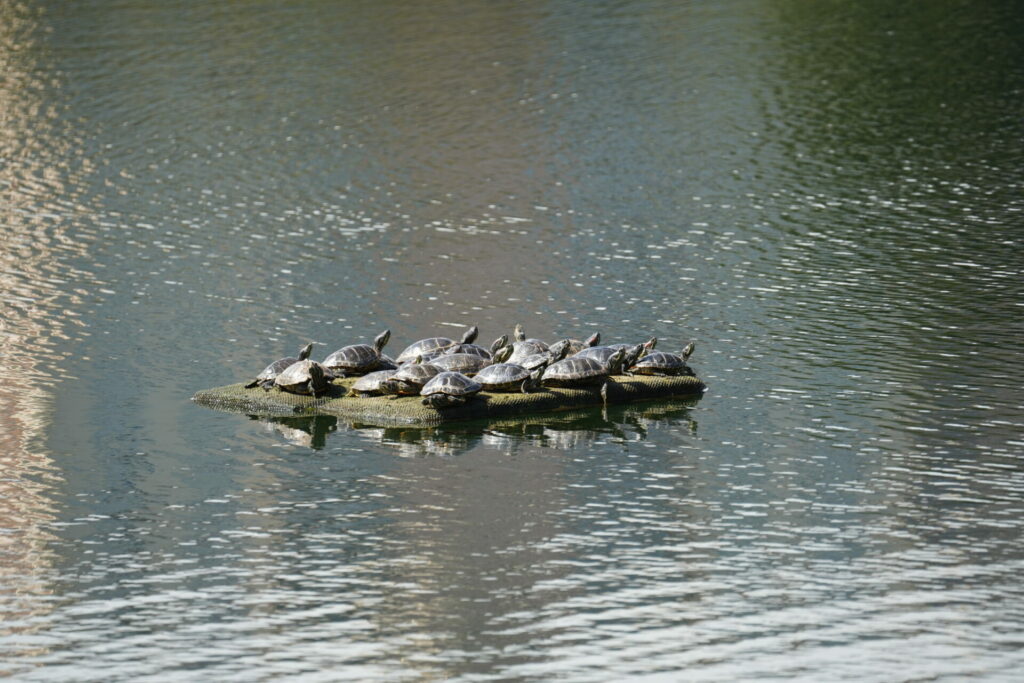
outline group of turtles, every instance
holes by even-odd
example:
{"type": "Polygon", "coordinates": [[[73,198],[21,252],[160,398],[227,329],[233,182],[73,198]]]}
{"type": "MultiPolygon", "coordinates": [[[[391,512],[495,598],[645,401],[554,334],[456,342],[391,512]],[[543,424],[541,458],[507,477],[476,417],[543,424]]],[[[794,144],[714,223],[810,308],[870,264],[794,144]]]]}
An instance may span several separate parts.
{"type": "Polygon", "coordinates": [[[601,346],[597,332],[584,340],[563,339],[550,345],[539,339],[527,338],[522,325],[517,323],[511,339],[504,334],[486,348],[475,343],[479,328],[470,326],[459,340],[442,337],[431,337],[414,342],[393,359],[382,353],[391,336],[388,329],[378,335],[372,343],[345,346],[330,354],[321,362],[310,360],[313,344],[309,343],[300,349],[297,358],[283,358],[267,366],[246,388],[259,387],[318,397],[328,391],[334,378],[360,377],[349,389],[349,395],[360,397],[387,395],[405,396],[420,395],[424,405],[440,408],[461,405],[478,392],[531,392],[546,387],[575,387],[601,385],[612,375],[695,375],[687,362],[695,347],[691,341],[678,354],[655,351],[656,337],[636,344],[622,343],[601,346]]]}

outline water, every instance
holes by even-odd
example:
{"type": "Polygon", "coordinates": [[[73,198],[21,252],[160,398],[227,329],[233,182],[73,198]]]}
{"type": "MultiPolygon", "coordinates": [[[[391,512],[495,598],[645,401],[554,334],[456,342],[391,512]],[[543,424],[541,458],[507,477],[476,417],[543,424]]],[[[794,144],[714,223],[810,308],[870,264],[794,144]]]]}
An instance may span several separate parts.
{"type": "Polygon", "coordinates": [[[0,459],[0,651],[5,672],[26,680],[250,679],[303,674],[311,679],[608,680],[630,677],[701,680],[1014,680],[1024,663],[1022,370],[1024,237],[1024,24],[1015,2],[418,3],[23,2],[0,7],[0,288],[0,459]],[[461,424],[433,430],[360,428],[331,419],[270,421],[201,409],[187,400],[196,390],[242,380],[312,338],[322,355],[390,327],[394,346],[477,323],[488,342],[521,320],[532,337],[602,333],[606,339],[658,336],[670,350],[695,339],[694,366],[711,389],[700,402],[628,406],[508,424],[461,424]]]}

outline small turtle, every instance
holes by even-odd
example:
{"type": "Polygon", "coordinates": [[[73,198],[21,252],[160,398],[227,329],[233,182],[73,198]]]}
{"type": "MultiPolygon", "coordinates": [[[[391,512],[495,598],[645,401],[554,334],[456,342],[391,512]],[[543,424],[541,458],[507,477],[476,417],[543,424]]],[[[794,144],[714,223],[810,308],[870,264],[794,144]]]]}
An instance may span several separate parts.
{"type": "Polygon", "coordinates": [[[595,333],[583,340],[564,339],[551,345],[549,350],[555,353],[561,353],[561,347],[566,346],[568,347],[563,357],[573,356],[588,348],[594,347],[600,343],[600,333],[595,333]]]}
{"type": "Polygon", "coordinates": [[[618,374],[625,354],[621,349],[614,352],[606,363],[590,358],[571,357],[548,366],[542,376],[542,386],[559,387],[576,387],[600,384],[605,381],[609,375],[618,374]]]}
{"type": "Polygon", "coordinates": [[[443,371],[459,372],[468,376],[472,376],[489,365],[493,362],[488,358],[484,358],[478,355],[470,353],[449,353],[433,358],[429,363],[438,367],[443,371]]]}
{"type": "Polygon", "coordinates": [[[280,390],[296,394],[311,395],[316,398],[330,389],[329,371],[316,361],[306,359],[292,364],[276,377],[274,384],[280,390]]]}
{"type": "Polygon", "coordinates": [[[298,358],[288,357],[283,358],[276,361],[267,366],[254,380],[245,385],[245,388],[253,388],[259,386],[268,391],[274,386],[274,382],[277,376],[291,365],[301,360],[306,360],[310,355],[314,344],[310,342],[299,350],[298,358]]]}
{"type": "Polygon", "coordinates": [[[441,372],[424,385],[420,393],[423,397],[422,404],[435,408],[444,408],[464,405],[468,398],[481,391],[483,387],[480,383],[458,372],[441,372]]]}
{"type": "Polygon", "coordinates": [[[382,348],[387,344],[390,337],[390,330],[386,330],[374,339],[373,345],[361,344],[346,346],[332,353],[324,360],[323,364],[336,378],[359,375],[374,370],[380,365],[382,348]]]}
{"type": "Polygon", "coordinates": [[[428,381],[441,372],[440,368],[432,364],[422,362],[422,355],[415,362],[407,363],[397,370],[393,376],[381,383],[382,392],[387,394],[408,395],[417,394],[428,381]]]}
{"type": "Polygon", "coordinates": [[[433,357],[446,351],[456,344],[470,344],[476,339],[479,329],[475,326],[471,326],[464,334],[459,342],[445,337],[436,337],[424,339],[415,342],[404,349],[395,360],[396,363],[401,364],[422,356],[424,360],[429,360],[433,357]]]}
{"type": "Polygon", "coordinates": [[[532,373],[521,365],[510,363],[496,363],[483,369],[475,375],[474,379],[483,386],[483,391],[492,392],[519,392],[526,393],[538,389],[542,369],[532,373]]]}
{"type": "Polygon", "coordinates": [[[678,354],[656,351],[647,354],[628,367],[629,374],[677,376],[695,376],[695,373],[686,362],[696,347],[692,341],[678,354]]]}
{"type": "Polygon", "coordinates": [[[397,369],[385,369],[368,373],[357,380],[349,389],[348,395],[358,397],[368,397],[380,395],[384,393],[382,386],[383,382],[390,379],[397,373],[397,369]]]}

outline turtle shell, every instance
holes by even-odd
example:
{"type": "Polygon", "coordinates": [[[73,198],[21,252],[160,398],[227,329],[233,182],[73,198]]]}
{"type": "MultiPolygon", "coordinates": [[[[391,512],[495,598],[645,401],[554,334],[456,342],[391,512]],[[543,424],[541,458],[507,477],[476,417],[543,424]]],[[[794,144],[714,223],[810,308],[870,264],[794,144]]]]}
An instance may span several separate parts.
{"type": "Polygon", "coordinates": [[[606,363],[590,358],[571,357],[555,363],[547,367],[542,377],[542,383],[546,386],[562,387],[584,386],[597,383],[609,375],[606,363]]]}
{"type": "Polygon", "coordinates": [[[512,363],[497,363],[484,368],[475,375],[474,379],[482,385],[484,391],[493,392],[508,392],[519,391],[523,382],[530,377],[530,371],[521,365],[512,363]]]}
{"type": "Polygon", "coordinates": [[[490,365],[490,360],[474,354],[466,353],[449,353],[437,357],[431,360],[430,364],[439,367],[443,371],[459,372],[467,376],[472,376],[489,365],[490,365]]]}
{"type": "Polygon", "coordinates": [[[327,378],[328,372],[320,363],[308,359],[294,363],[278,375],[274,383],[279,389],[292,393],[316,396],[327,391],[330,385],[327,378]]]}
{"type": "Polygon", "coordinates": [[[359,396],[363,397],[376,395],[384,393],[380,383],[392,378],[397,372],[396,368],[371,372],[358,379],[349,389],[349,396],[359,396]]]}
{"type": "Polygon", "coordinates": [[[479,331],[476,326],[469,327],[458,342],[447,337],[436,337],[424,339],[415,342],[404,349],[395,360],[398,364],[414,360],[418,357],[422,356],[424,360],[428,360],[446,351],[456,344],[471,344],[476,338],[479,331]]]}
{"type": "Polygon", "coordinates": [[[273,362],[261,371],[254,380],[244,386],[247,388],[252,388],[258,385],[262,386],[265,390],[272,387],[277,376],[291,365],[301,360],[307,359],[312,351],[313,343],[309,343],[300,349],[299,353],[297,358],[291,357],[286,357],[273,362]]]}
{"type": "Polygon", "coordinates": [[[421,396],[429,396],[435,394],[444,394],[450,396],[467,396],[475,394],[482,390],[483,386],[477,381],[457,372],[441,372],[424,385],[420,392],[421,396]]]}
{"type": "Polygon", "coordinates": [[[418,393],[421,387],[441,371],[438,367],[428,363],[407,363],[397,370],[391,378],[384,381],[388,384],[382,387],[386,393],[413,394],[418,393]]]}
{"type": "Polygon", "coordinates": [[[683,357],[676,354],[658,351],[654,351],[642,357],[629,368],[629,372],[634,374],[649,375],[682,375],[695,376],[694,371],[688,366],[683,357]]]}
{"type": "Polygon", "coordinates": [[[538,340],[526,340],[513,342],[513,351],[511,356],[507,362],[517,362],[530,356],[541,353],[547,352],[549,347],[545,343],[538,340]]]}
{"type": "Polygon", "coordinates": [[[374,340],[374,345],[360,344],[346,346],[330,354],[322,364],[330,370],[346,374],[356,374],[368,372],[377,368],[381,360],[381,351],[390,337],[390,331],[386,330],[374,340]]]}
{"type": "Polygon", "coordinates": [[[366,344],[358,344],[344,347],[332,353],[322,362],[329,370],[339,370],[347,374],[367,372],[373,370],[380,363],[380,355],[374,347],[366,344]]]}

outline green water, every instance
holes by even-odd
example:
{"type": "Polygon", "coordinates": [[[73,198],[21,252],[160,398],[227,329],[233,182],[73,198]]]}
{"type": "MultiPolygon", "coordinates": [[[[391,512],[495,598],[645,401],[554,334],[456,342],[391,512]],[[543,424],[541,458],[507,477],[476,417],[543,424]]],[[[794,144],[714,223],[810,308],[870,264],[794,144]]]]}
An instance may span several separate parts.
{"type": "Polygon", "coordinates": [[[249,2],[21,2],[0,4],[0,580],[1,670],[27,680],[256,679],[304,676],[312,680],[922,680],[1013,680],[1021,666],[1024,475],[1024,308],[1024,16],[1015,2],[249,2]],[[498,425],[466,424],[427,430],[363,428],[330,418],[272,421],[203,409],[188,400],[197,390],[241,381],[312,339],[318,357],[391,328],[394,353],[413,340],[478,325],[487,343],[519,322],[541,339],[600,332],[607,342],[658,338],[669,351],[696,341],[692,365],[711,390],[701,401],[611,408],[498,425]]]}

